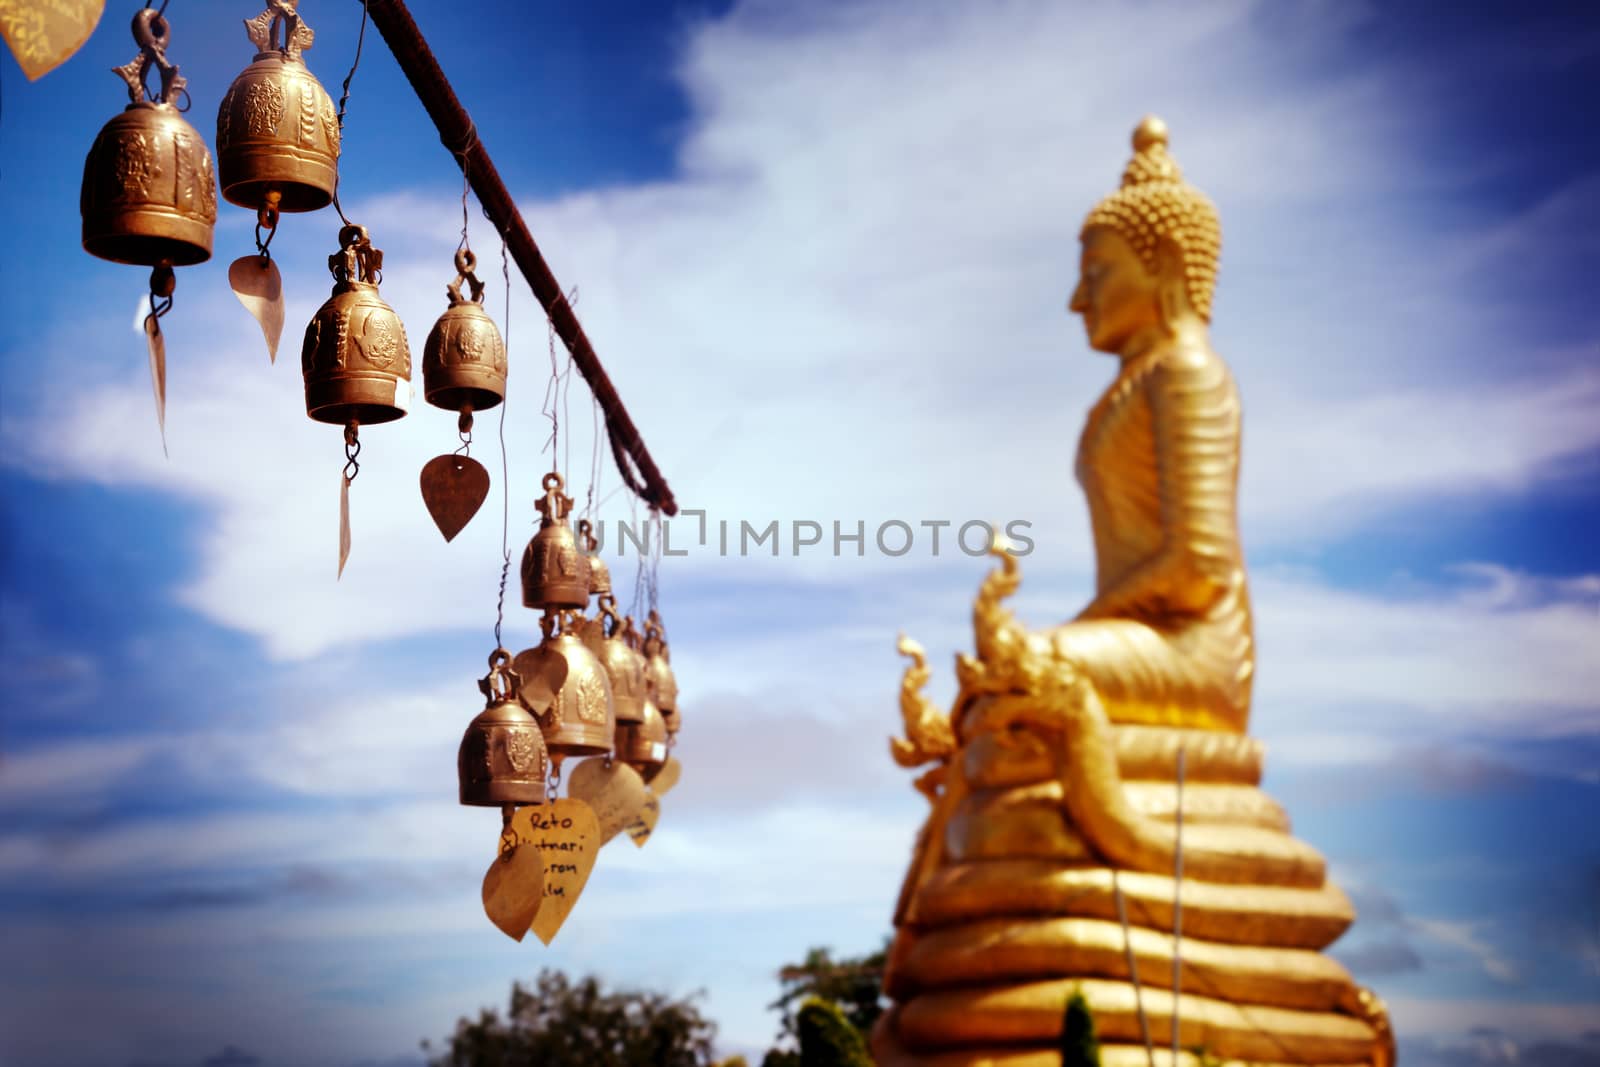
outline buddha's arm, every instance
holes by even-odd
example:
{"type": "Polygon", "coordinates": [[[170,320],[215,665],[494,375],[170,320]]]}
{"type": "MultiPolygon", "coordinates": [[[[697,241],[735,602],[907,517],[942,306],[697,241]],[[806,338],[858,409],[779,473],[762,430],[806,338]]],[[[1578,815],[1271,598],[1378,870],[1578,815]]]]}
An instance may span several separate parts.
{"type": "Polygon", "coordinates": [[[1143,402],[1147,405],[1155,449],[1154,486],[1135,472],[1108,491],[1126,495],[1155,490],[1159,505],[1161,548],[1099,593],[1078,618],[1139,618],[1154,622],[1171,616],[1188,617],[1203,615],[1226,593],[1234,580],[1237,564],[1234,500],[1239,440],[1239,403],[1224,365],[1212,355],[1179,352],[1152,369],[1143,383],[1143,402]]]}

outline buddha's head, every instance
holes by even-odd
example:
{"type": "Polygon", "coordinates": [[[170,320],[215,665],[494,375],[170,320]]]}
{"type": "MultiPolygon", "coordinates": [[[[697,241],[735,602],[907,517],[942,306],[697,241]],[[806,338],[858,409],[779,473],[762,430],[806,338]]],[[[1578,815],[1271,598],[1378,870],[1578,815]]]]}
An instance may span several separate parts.
{"type": "Polygon", "coordinates": [[[1174,334],[1188,327],[1202,328],[1209,321],[1220,243],[1220,228],[1215,208],[1204,195],[1184,181],[1179,167],[1167,152],[1167,128],[1160,119],[1150,115],[1141,122],[1133,135],[1134,155],[1124,172],[1120,188],[1105,198],[1089,213],[1082,230],[1081,277],[1068,306],[1083,315],[1090,345],[1101,352],[1123,353],[1140,338],[1158,333],[1174,334]]]}

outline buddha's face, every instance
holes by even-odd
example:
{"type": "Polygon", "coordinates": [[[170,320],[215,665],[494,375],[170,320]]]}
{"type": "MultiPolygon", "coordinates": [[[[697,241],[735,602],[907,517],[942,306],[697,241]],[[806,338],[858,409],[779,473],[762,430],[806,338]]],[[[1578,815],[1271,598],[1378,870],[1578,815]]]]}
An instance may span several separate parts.
{"type": "Polygon", "coordinates": [[[1069,304],[1070,311],[1082,314],[1090,346],[1102,352],[1121,353],[1134,337],[1160,325],[1159,278],[1148,271],[1135,251],[1116,230],[1103,226],[1091,226],[1083,232],[1079,282],[1069,304]]]}

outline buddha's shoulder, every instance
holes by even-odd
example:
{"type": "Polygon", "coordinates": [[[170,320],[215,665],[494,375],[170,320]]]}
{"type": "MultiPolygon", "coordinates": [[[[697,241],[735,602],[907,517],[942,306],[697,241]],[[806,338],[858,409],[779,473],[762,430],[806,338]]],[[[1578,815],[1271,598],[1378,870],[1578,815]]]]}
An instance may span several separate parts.
{"type": "Polygon", "coordinates": [[[1175,387],[1185,389],[1233,388],[1232,377],[1227,365],[1208,345],[1177,345],[1152,352],[1135,376],[1140,384],[1153,388],[1175,387]]]}

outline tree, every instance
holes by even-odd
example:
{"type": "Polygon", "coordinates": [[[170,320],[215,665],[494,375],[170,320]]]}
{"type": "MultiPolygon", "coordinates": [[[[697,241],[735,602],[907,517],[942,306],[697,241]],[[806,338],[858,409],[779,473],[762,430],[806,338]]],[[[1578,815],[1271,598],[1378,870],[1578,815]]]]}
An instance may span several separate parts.
{"type": "Polygon", "coordinates": [[[1062,1067],[1100,1067],[1100,1052],[1092,1013],[1081,989],[1076,989],[1067,1000],[1061,1038],[1062,1067]]]}
{"type": "Polygon", "coordinates": [[[783,992],[770,1007],[783,1013],[779,1039],[798,1036],[797,1005],[813,997],[835,1004],[863,1039],[867,1039],[874,1024],[883,1012],[882,983],[888,948],[886,941],[884,948],[865,956],[835,960],[828,948],[811,948],[802,964],[785,966],[779,974],[783,992]]]}
{"type": "MultiPolygon", "coordinates": [[[[518,982],[513,984],[506,1018],[491,1008],[481,1012],[477,1020],[460,1019],[444,1053],[430,1059],[430,1067],[712,1067],[711,1048],[717,1027],[701,1015],[693,997],[677,1001],[663,994],[632,990],[606,991],[593,975],[572,983],[561,971],[543,970],[531,991],[518,982]]],[[[431,1043],[423,1041],[423,1050],[431,1053],[431,1043]]]]}
{"type": "Polygon", "coordinates": [[[799,1045],[799,1067],[873,1067],[863,1035],[835,1003],[811,996],[802,1006],[797,1017],[799,1045]]]}

